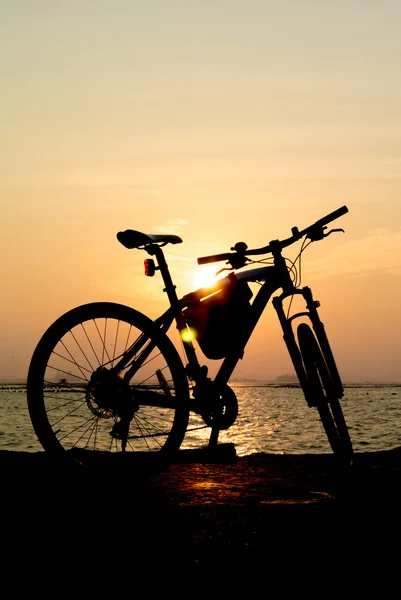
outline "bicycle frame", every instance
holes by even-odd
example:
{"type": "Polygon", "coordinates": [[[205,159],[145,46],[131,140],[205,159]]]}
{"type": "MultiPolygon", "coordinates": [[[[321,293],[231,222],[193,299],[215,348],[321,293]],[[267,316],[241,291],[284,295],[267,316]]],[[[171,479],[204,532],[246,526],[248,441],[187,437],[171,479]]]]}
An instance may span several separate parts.
{"type": "MultiPolygon", "coordinates": [[[[323,324],[317,312],[320,303],[314,300],[310,287],[296,288],[292,281],[285,261],[279,249],[273,253],[274,265],[236,272],[236,277],[240,280],[251,282],[263,282],[251,305],[249,320],[236,346],[224,359],[213,381],[214,389],[217,395],[222,393],[243,354],[244,350],[268,303],[277,290],[282,289],[282,293],[272,299],[272,304],[276,311],[283,333],[283,338],[286,345],[296,373],[309,405],[313,406],[305,370],[299,348],[294,335],[293,324],[294,320],[304,317],[309,318],[328,368],[332,381],[340,398],[343,394],[343,388],[323,324]],[[291,316],[286,315],[283,304],[284,300],[295,295],[302,295],[306,304],[306,309],[291,316]]],[[[148,253],[156,256],[170,304],[169,308],[155,320],[156,325],[166,334],[174,321],[180,332],[188,328],[182,312],[184,308],[190,305],[191,294],[178,299],[161,246],[154,245],[147,248],[148,253]]],[[[207,367],[200,364],[192,341],[182,339],[187,362],[185,367],[188,378],[198,384],[207,379],[207,367]]],[[[217,441],[218,431],[212,431],[211,440],[217,441]]]]}
{"type": "Polygon", "coordinates": [[[293,227],[289,238],[269,242],[267,246],[251,249],[243,242],[237,242],[228,252],[198,257],[198,265],[224,262],[230,275],[217,280],[214,287],[199,289],[178,298],[164,255],[164,246],[183,242],[179,236],[167,234],[148,234],[129,229],[117,233],[117,239],[125,248],[144,250],[155,259],[145,259],[145,275],[152,276],[160,270],[169,303],[168,309],[155,320],[131,307],[111,302],[94,302],[75,307],[57,319],[45,332],[36,347],[30,363],[27,381],[28,408],[36,432],[45,449],[56,454],[72,449],[97,449],[163,452],[167,456],[179,449],[187,432],[190,412],[197,415],[190,430],[211,428],[209,447],[217,444],[219,432],[229,429],[236,421],[238,414],[238,399],[229,381],[270,299],[277,314],[287,348],[307,404],[317,410],[331,447],[342,464],[351,465],[353,453],[352,443],[339,401],[343,394],[343,389],[326,334],[318,313],[319,302],[314,300],[310,288],[300,286],[299,271],[301,255],[308,245],[342,229],[327,229],[327,225],[348,212],[347,206],[342,206],[302,230],[293,227]],[[168,335],[173,324],[177,327],[182,341],[184,356],[180,356],[168,335]],[[284,249],[302,240],[302,244],[294,264],[282,256],[284,249]],[[197,357],[198,345],[206,360],[219,360],[212,377],[208,376],[208,363],[197,357]]]}

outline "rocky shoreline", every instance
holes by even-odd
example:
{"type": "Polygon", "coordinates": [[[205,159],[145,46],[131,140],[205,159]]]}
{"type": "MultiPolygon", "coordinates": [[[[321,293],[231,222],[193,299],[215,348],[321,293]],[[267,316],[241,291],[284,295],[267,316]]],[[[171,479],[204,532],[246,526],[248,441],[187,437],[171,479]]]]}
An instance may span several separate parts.
{"type": "Polygon", "coordinates": [[[380,549],[381,556],[391,547],[400,530],[401,470],[401,448],[384,452],[357,454],[353,466],[347,469],[339,468],[333,455],[279,455],[261,454],[237,457],[232,445],[222,445],[213,453],[207,449],[196,451],[180,451],[172,462],[128,457],[113,464],[99,460],[88,467],[55,462],[44,453],[0,452],[0,466],[2,474],[2,514],[14,523],[13,538],[47,541],[47,546],[65,548],[64,536],[82,542],[83,532],[91,532],[90,543],[103,550],[116,543],[134,552],[136,566],[144,559],[144,567],[149,567],[148,554],[152,555],[152,565],[169,569],[178,562],[187,573],[221,572],[225,567],[247,569],[276,560],[279,555],[297,553],[298,560],[312,551],[315,559],[340,551],[342,557],[351,557],[357,547],[370,558],[380,549]],[[373,539],[380,539],[380,545],[371,543],[373,539]]]}

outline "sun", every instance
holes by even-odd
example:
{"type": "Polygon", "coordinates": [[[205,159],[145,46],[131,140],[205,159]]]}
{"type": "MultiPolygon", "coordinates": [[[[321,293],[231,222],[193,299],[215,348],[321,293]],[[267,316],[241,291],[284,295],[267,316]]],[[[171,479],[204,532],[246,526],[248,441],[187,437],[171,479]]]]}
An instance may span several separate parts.
{"type": "Polygon", "coordinates": [[[213,286],[216,282],[217,278],[216,277],[216,268],[211,266],[207,267],[200,267],[198,270],[194,271],[193,282],[195,289],[198,289],[204,287],[209,287],[213,286]]]}

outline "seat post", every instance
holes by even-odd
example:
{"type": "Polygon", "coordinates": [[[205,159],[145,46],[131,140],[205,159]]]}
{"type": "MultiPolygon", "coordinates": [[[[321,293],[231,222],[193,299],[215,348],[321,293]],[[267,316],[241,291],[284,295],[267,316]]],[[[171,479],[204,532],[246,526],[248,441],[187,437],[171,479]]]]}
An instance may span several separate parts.
{"type": "Polygon", "coordinates": [[[157,263],[163,279],[165,285],[165,289],[163,291],[167,293],[171,306],[178,301],[178,297],[176,291],[176,287],[173,283],[169,270],[162,248],[156,244],[152,244],[151,246],[147,246],[146,249],[148,253],[153,255],[156,257],[157,263]]]}

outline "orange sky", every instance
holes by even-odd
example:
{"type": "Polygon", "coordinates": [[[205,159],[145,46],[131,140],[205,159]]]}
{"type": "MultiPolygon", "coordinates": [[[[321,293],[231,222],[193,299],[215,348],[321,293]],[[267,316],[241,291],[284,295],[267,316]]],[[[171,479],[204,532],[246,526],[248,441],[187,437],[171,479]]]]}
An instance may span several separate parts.
{"type": "MultiPolygon", "coordinates": [[[[303,258],[303,283],[313,287],[343,378],[401,380],[401,326],[398,314],[401,292],[401,89],[400,4],[395,1],[314,2],[224,1],[148,1],[141,6],[124,0],[54,2],[49,0],[16,2],[4,0],[0,22],[0,134],[1,271],[0,378],[24,377],[35,345],[48,325],[63,312],[85,302],[103,300],[127,303],[155,317],[166,307],[161,281],[142,277],[143,253],[125,250],[116,240],[116,232],[127,227],[148,232],[167,231],[180,234],[185,243],[167,249],[179,293],[192,290],[199,255],[226,251],[240,239],[253,248],[289,235],[292,226],[303,227],[346,203],[350,212],[336,224],[347,231],[310,247],[303,258]]],[[[289,370],[289,363],[272,309],[265,315],[236,374],[241,377],[273,378],[289,370]]]]}

